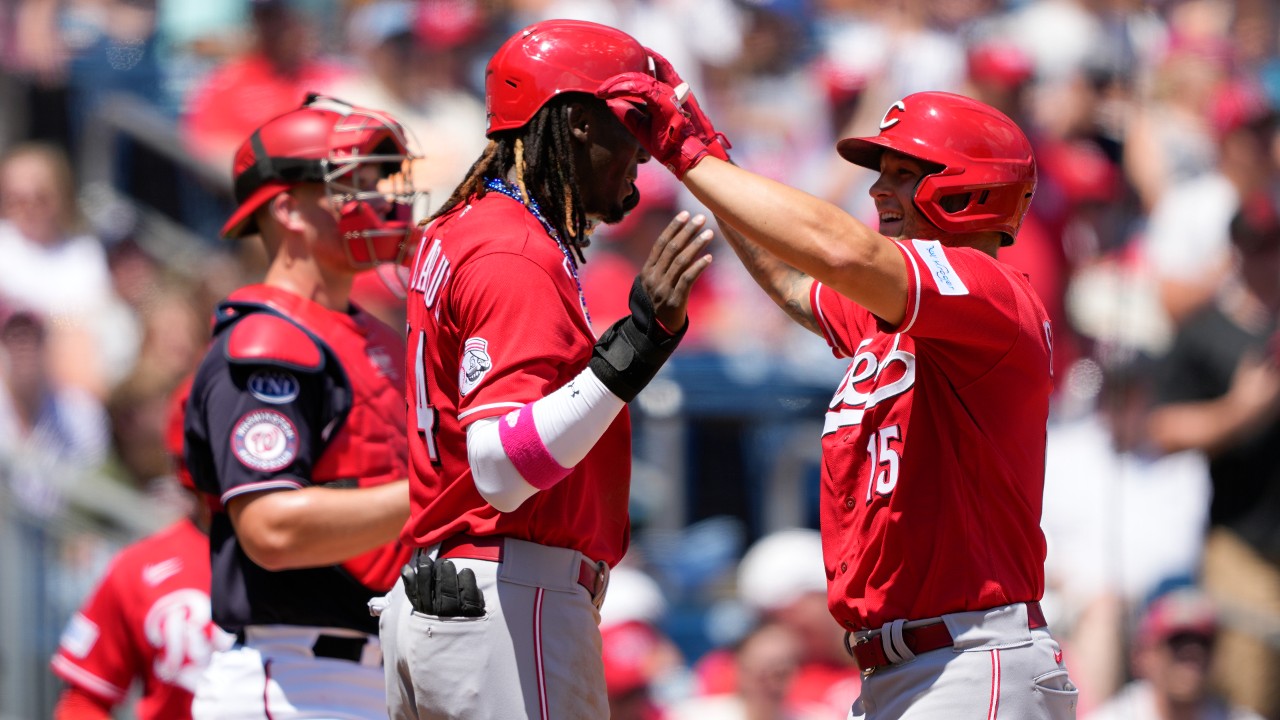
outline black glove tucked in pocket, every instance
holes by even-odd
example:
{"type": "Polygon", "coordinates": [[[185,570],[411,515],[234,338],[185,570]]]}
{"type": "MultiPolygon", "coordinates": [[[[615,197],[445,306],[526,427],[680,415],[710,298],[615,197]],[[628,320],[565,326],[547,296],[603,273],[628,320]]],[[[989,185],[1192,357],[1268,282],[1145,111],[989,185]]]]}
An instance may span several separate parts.
{"type": "Polygon", "coordinates": [[[426,553],[418,553],[402,569],[401,573],[406,594],[414,610],[424,614],[442,617],[482,617],[485,613],[484,593],[479,589],[473,570],[465,568],[459,572],[450,560],[431,560],[426,553]]]}

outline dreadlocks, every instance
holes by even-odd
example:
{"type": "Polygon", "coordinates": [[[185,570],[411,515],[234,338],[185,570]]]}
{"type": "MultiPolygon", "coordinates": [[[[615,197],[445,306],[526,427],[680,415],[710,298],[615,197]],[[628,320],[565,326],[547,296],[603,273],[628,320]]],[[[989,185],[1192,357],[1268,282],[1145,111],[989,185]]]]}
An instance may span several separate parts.
{"type": "Polygon", "coordinates": [[[516,183],[526,204],[532,199],[536,200],[544,216],[556,231],[560,241],[572,249],[579,263],[585,263],[581,249],[589,244],[586,219],[578,181],[567,107],[575,94],[567,93],[550,100],[523,127],[497,133],[450,197],[430,220],[448,213],[473,195],[482,196],[488,192],[485,183],[492,178],[505,179],[511,169],[516,169],[516,183]]]}

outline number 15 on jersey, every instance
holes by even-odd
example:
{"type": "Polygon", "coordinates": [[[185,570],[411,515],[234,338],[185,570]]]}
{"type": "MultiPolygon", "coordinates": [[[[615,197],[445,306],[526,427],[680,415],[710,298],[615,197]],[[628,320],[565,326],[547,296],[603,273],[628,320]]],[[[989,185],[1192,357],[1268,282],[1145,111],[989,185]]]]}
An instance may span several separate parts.
{"type": "Polygon", "coordinates": [[[887,496],[895,489],[899,477],[900,455],[894,443],[901,448],[900,426],[895,424],[877,431],[869,437],[867,446],[869,474],[866,501],[869,505],[873,499],[873,488],[876,495],[887,496]]]}

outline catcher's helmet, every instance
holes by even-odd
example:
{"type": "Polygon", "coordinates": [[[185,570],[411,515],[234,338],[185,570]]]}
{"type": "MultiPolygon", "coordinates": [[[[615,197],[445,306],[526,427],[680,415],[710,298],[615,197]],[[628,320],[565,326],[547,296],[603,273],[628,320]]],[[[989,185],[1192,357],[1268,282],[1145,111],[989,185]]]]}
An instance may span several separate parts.
{"type": "Polygon", "coordinates": [[[1024,133],[1011,119],[987,105],[963,96],[942,92],[921,92],[906,96],[892,105],[881,120],[879,134],[874,137],[842,139],[836,149],[846,160],[879,172],[881,155],[887,148],[942,167],[920,179],[913,200],[920,212],[941,230],[954,233],[998,230],[1006,236],[1002,244],[1011,245],[1030,205],[1036,183],[1036,166],[1030,143],[1024,133]]]}
{"type": "Polygon", "coordinates": [[[491,58],[486,69],[485,90],[488,121],[487,135],[525,125],[548,100],[563,92],[579,92],[593,94],[606,79],[625,72],[640,72],[652,74],[650,59],[639,41],[622,31],[592,22],[568,20],[549,20],[528,26],[509,38],[491,58]]]}
{"type": "Polygon", "coordinates": [[[233,168],[234,190],[239,206],[221,230],[225,237],[234,238],[257,231],[254,213],[281,192],[302,183],[323,183],[333,208],[339,212],[339,228],[352,269],[367,269],[386,262],[402,262],[410,253],[409,241],[414,204],[423,194],[413,188],[408,163],[417,158],[404,127],[380,111],[353,106],[335,99],[311,94],[299,108],[272,119],[254,131],[236,152],[233,168]],[[393,190],[362,187],[355,176],[357,168],[371,164],[379,166],[379,178],[401,175],[393,190]]]}

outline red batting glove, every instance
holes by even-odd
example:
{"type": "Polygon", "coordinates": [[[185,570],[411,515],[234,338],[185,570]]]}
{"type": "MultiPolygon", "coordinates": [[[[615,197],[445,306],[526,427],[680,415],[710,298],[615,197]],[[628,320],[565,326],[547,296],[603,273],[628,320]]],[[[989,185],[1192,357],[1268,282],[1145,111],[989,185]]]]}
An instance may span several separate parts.
{"type": "MultiPolygon", "coordinates": [[[[725,161],[729,161],[727,150],[733,146],[724,134],[717,131],[702,109],[694,94],[690,91],[687,95],[682,106],[690,118],[696,134],[713,156],[725,161]]],[[[650,48],[644,47],[645,51],[653,61],[657,79],[673,88],[685,83],[672,64],[664,57],[650,48]]]]}
{"type": "Polygon", "coordinates": [[[597,97],[605,100],[609,108],[650,154],[681,180],[687,172],[711,152],[696,132],[690,119],[683,111],[672,87],[647,74],[633,72],[619,75],[605,81],[596,92],[597,97]]]}

